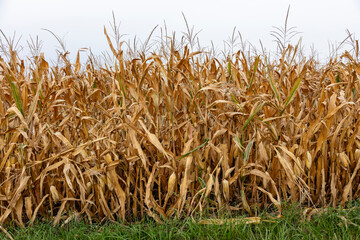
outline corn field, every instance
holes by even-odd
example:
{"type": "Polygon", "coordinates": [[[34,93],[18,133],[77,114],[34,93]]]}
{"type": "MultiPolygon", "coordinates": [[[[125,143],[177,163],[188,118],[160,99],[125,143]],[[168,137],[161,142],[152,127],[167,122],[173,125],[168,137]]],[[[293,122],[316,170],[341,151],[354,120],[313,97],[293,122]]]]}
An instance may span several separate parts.
{"type": "Polygon", "coordinates": [[[311,60],[294,61],[298,48],[289,45],[276,60],[271,60],[262,55],[247,57],[241,50],[226,59],[215,58],[204,52],[192,52],[188,47],[178,50],[171,46],[168,55],[139,53],[139,57],[126,58],[122,49],[115,47],[106,34],[115,64],[96,67],[91,58],[83,65],[78,57],[72,64],[65,54],[61,55],[63,64],[52,66],[40,54],[27,65],[11,50],[9,60],[0,59],[0,223],[14,222],[22,226],[40,219],[53,219],[55,224],[67,222],[76,217],[82,217],[90,221],[120,220],[129,221],[149,216],[160,222],[163,218],[189,216],[222,212],[256,215],[258,209],[268,208],[281,213],[282,203],[295,202],[307,207],[337,206],[360,197],[360,144],[359,125],[360,63],[349,51],[323,65],[311,60]]]}

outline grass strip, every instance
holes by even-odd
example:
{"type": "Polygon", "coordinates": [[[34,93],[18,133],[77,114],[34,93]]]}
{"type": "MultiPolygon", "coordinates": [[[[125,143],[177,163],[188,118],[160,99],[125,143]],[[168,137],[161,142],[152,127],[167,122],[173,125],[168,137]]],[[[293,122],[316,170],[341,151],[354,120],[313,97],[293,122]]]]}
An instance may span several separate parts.
{"type": "MultiPolygon", "coordinates": [[[[302,208],[296,205],[290,205],[286,206],[282,217],[275,217],[264,212],[254,219],[259,219],[259,221],[248,221],[249,218],[242,216],[238,216],[239,221],[232,221],[232,217],[225,215],[221,216],[222,220],[214,219],[213,222],[207,220],[177,219],[165,220],[163,224],[157,223],[150,219],[146,219],[140,222],[125,224],[117,222],[109,222],[102,224],[88,224],[83,221],[72,221],[61,227],[53,227],[51,222],[38,222],[31,226],[24,228],[8,226],[7,232],[15,239],[96,239],[358,239],[360,228],[360,202],[356,202],[346,209],[340,208],[328,208],[315,211],[302,208]]],[[[6,239],[6,233],[0,233],[0,239],[6,239]]]]}

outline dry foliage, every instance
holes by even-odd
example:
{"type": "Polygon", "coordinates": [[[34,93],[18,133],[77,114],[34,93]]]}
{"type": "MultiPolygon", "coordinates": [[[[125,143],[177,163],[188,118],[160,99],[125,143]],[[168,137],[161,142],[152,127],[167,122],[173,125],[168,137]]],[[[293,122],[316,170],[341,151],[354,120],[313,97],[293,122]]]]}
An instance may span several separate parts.
{"type": "Polygon", "coordinates": [[[80,66],[79,56],[72,65],[63,54],[63,66],[50,67],[41,54],[27,67],[12,51],[10,61],[0,60],[0,224],[13,220],[22,226],[39,218],[53,218],[55,224],[81,216],[90,220],[130,220],[150,216],[158,221],[173,216],[183,217],[203,212],[214,213],[221,211],[235,212],[242,211],[254,216],[257,209],[272,204],[281,214],[281,203],[292,201],[313,207],[341,204],[360,196],[360,180],[359,95],[360,64],[346,51],[339,60],[333,60],[320,68],[314,61],[294,61],[297,47],[287,46],[279,60],[270,63],[262,56],[246,58],[241,51],[224,61],[209,57],[208,53],[192,52],[186,47],[179,51],[172,47],[168,56],[140,54],[139,58],[125,59],[122,49],[115,49],[108,37],[109,45],[116,60],[113,67],[96,68],[91,60],[86,65],[80,66]]]}

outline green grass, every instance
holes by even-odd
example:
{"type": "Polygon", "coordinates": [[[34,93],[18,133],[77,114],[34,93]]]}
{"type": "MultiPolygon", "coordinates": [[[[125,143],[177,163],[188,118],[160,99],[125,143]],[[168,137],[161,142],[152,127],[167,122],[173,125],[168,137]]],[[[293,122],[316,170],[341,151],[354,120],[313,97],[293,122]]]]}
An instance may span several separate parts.
{"type": "MultiPolygon", "coordinates": [[[[259,224],[245,224],[233,225],[229,223],[222,225],[203,225],[196,223],[191,219],[171,220],[163,224],[159,224],[149,219],[134,224],[107,223],[99,225],[93,224],[88,224],[83,221],[73,221],[62,227],[53,227],[51,222],[41,223],[36,223],[33,227],[21,228],[8,226],[7,229],[14,239],[360,239],[360,202],[355,202],[348,206],[347,209],[338,208],[334,209],[330,208],[326,209],[326,213],[313,215],[310,221],[304,221],[303,211],[305,210],[295,206],[289,206],[285,207],[284,216],[271,222],[264,221],[259,224]]],[[[0,239],[6,239],[6,234],[0,233],[0,239]]],[[[268,214],[262,214],[262,219],[269,219],[268,214]]]]}

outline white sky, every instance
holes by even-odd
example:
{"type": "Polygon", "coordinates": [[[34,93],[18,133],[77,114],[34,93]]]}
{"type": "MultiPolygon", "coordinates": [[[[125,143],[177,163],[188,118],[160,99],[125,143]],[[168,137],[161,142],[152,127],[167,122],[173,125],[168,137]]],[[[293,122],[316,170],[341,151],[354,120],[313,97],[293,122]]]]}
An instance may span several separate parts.
{"type": "MultiPolygon", "coordinates": [[[[186,28],[181,12],[184,13],[190,25],[194,25],[196,30],[202,30],[199,35],[203,47],[209,46],[211,39],[221,51],[223,44],[223,40],[227,40],[235,26],[241,33],[243,38],[259,48],[259,38],[267,49],[275,50],[276,46],[270,34],[273,26],[283,26],[288,5],[290,4],[289,26],[296,26],[305,45],[309,49],[312,42],[322,58],[328,56],[328,42],[340,42],[347,36],[344,30],[348,29],[358,38],[360,31],[360,0],[263,0],[249,1],[209,0],[205,1],[187,0],[176,1],[152,0],[142,1],[130,0],[123,1],[107,0],[60,0],[0,0],[0,28],[7,36],[13,34],[15,30],[18,37],[22,35],[21,45],[25,47],[30,34],[33,38],[37,36],[43,41],[43,50],[46,56],[51,58],[55,56],[55,50],[58,45],[53,36],[41,29],[46,28],[64,38],[71,56],[75,56],[78,49],[84,47],[89,47],[97,54],[104,50],[108,50],[106,39],[103,33],[103,25],[107,26],[110,33],[110,22],[112,18],[112,10],[121,25],[120,29],[122,33],[128,34],[123,40],[136,36],[144,40],[156,25],[163,26],[164,20],[170,32],[176,31],[178,37],[186,28]]],[[[158,36],[160,33],[159,28],[153,35],[158,36]]]]}

